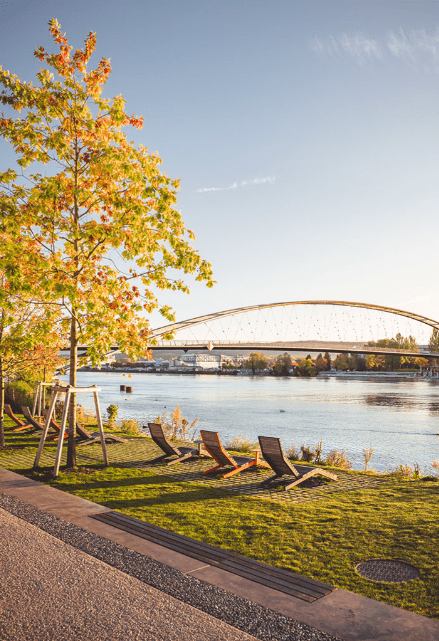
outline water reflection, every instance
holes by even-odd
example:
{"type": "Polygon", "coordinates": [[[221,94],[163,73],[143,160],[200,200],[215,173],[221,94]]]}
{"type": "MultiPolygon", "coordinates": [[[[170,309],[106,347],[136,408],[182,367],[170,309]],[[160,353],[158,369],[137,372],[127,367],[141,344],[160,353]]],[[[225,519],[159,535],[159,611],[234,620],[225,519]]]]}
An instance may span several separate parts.
{"type": "Polygon", "coordinates": [[[364,400],[367,405],[391,407],[397,410],[400,409],[412,411],[427,411],[431,414],[435,415],[439,413],[439,400],[437,401],[428,400],[411,396],[407,396],[391,394],[376,394],[374,395],[368,395],[364,397],[364,400]]]}

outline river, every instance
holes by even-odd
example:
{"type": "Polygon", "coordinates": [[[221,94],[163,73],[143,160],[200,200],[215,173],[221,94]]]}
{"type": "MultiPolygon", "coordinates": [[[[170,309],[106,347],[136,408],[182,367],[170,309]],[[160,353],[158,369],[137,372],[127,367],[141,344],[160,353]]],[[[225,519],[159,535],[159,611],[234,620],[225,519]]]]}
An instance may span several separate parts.
{"type": "MultiPolygon", "coordinates": [[[[104,416],[106,408],[113,403],[119,406],[118,419],[128,418],[137,420],[143,425],[165,412],[170,413],[179,403],[183,416],[191,422],[198,417],[198,428],[218,431],[224,442],[240,433],[256,442],[258,434],[280,437],[285,449],[293,443],[299,447],[303,444],[313,446],[322,438],[324,455],[333,449],[345,450],[355,469],[361,469],[363,465],[363,448],[373,447],[374,451],[370,465],[381,472],[400,463],[412,465],[416,462],[427,470],[433,459],[439,460],[439,383],[426,380],[384,380],[377,377],[364,380],[344,378],[283,378],[271,377],[151,374],[133,373],[128,379],[128,374],[100,372],[78,372],[78,386],[98,385],[101,411],[104,416]],[[121,384],[131,385],[134,391],[130,394],[118,391],[121,384]]],[[[86,408],[93,408],[92,395],[82,394],[77,401],[86,408]]]]}

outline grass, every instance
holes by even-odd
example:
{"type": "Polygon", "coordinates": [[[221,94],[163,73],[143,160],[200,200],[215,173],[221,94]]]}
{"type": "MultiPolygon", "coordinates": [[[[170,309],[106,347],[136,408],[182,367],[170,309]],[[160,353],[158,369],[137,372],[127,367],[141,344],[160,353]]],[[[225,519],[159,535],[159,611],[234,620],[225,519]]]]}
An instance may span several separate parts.
{"type": "MultiPolygon", "coordinates": [[[[259,497],[243,496],[201,484],[158,475],[154,471],[136,468],[108,467],[101,470],[97,464],[79,472],[64,472],[55,481],[43,474],[36,474],[27,469],[20,471],[57,488],[168,529],[298,573],[420,614],[439,619],[439,523],[437,518],[439,505],[439,483],[432,480],[419,480],[391,477],[378,487],[328,494],[320,500],[295,503],[283,503],[259,497]],[[416,566],[422,575],[420,580],[398,584],[373,583],[360,577],[355,570],[356,563],[371,558],[401,559],[416,566]]],[[[26,435],[15,434],[8,437],[9,443],[26,445],[26,435]]],[[[14,469],[12,452],[2,458],[2,466],[14,469]]]]}

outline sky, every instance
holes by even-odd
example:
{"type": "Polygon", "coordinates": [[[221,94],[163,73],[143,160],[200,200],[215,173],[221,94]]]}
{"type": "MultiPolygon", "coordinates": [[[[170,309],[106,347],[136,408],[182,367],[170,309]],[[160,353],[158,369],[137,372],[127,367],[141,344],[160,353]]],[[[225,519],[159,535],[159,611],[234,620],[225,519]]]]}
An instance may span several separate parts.
{"type": "MultiPolygon", "coordinates": [[[[399,308],[439,320],[439,215],[438,155],[439,151],[439,1],[402,1],[244,0],[232,3],[227,0],[104,0],[48,1],[0,0],[0,64],[23,80],[33,81],[41,63],[32,56],[37,45],[54,51],[47,23],[57,17],[72,46],[80,48],[90,30],[97,33],[97,49],[91,61],[95,67],[102,56],[111,58],[112,72],[103,96],[123,95],[128,113],[145,116],[144,130],[127,130],[128,139],[159,153],[168,176],[182,179],[177,206],[186,224],[196,235],[195,248],[212,263],[216,285],[212,290],[193,282],[190,294],[164,292],[159,301],[173,306],[178,320],[236,307],[296,300],[341,300],[365,302],[399,308]]],[[[2,170],[13,164],[13,152],[0,140],[0,165],[2,170]]],[[[153,315],[152,327],[165,324],[153,315]]]]}

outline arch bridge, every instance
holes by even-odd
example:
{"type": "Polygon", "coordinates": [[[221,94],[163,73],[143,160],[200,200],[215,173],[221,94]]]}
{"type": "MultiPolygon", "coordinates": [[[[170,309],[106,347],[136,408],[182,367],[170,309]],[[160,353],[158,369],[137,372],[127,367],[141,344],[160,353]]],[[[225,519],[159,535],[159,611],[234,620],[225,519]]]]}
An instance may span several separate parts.
{"type": "Polygon", "coordinates": [[[150,337],[152,349],[183,350],[215,349],[232,350],[331,352],[358,354],[377,354],[431,358],[439,358],[439,353],[428,348],[432,332],[439,329],[439,322],[415,313],[389,307],[365,303],[343,301],[311,300],[255,305],[212,313],[154,329],[150,337]],[[368,344],[383,339],[396,339],[399,335],[401,347],[380,347],[368,344]],[[413,338],[411,342],[402,340],[413,338]]]}

